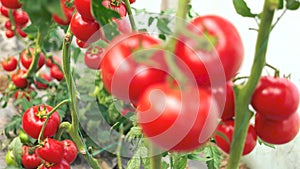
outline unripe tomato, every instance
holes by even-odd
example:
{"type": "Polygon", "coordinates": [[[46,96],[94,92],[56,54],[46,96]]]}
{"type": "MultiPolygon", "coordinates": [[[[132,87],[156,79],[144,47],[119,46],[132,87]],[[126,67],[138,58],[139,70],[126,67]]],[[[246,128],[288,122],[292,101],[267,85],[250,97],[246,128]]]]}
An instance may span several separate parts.
{"type": "Polygon", "coordinates": [[[6,154],[5,159],[7,166],[16,166],[17,164],[14,159],[14,155],[13,155],[12,151],[8,150],[8,152],[6,154]]]}
{"type": "MultiPolygon", "coordinates": [[[[51,106],[43,105],[37,105],[39,106],[34,106],[26,110],[23,115],[22,120],[22,126],[25,132],[31,137],[35,139],[37,139],[44,123],[45,123],[46,119],[46,115],[53,109],[51,106]]],[[[51,137],[55,135],[60,123],[60,117],[57,111],[50,116],[50,117],[46,125],[43,135],[44,138],[49,137],[51,137]]]]}

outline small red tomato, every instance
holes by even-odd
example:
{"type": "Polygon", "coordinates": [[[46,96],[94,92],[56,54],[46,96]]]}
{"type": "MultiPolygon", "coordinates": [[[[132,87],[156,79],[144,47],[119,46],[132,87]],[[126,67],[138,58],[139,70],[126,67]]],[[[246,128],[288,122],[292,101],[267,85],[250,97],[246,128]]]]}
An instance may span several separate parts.
{"type": "Polygon", "coordinates": [[[2,68],[6,71],[14,71],[17,67],[18,62],[16,58],[12,56],[7,58],[3,60],[2,59],[1,65],[2,63],[2,68]]]}
{"type": "Polygon", "coordinates": [[[96,46],[89,48],[86,52],[84,57],[84,61],[87,66],[92,69],[98,70],[100,67],[103,55],[104,49],[100,47],[96,46]]]}
{"type": "MultiPolygon", "coordinates": [[[[230,148],[232,141],[233,137],[234,125],[234,120],[225,120],[227,121],[222,121],[217,128],[216,133],[217,133],[215,137],[216,144],[225,152],[228,154],[230,153],[230,148]]],[[[255,148],[257,141],[257,136],[254,128],[253,125],[250,125],[247,132],[246,139],[242,155],[246,155],[253,151],[254,147],[255,148]]]]}
{"type": "Polygon", "coordinates": [[[64,146],[64,152],[63,159],[70,164],[74,161],[75,161],[75,160],[77,156],[77,152],[78,154],[77,148],[74,142],[70,140],[63,140],[62,143],[64,146]]]}
{"type": "Polygon", "coordinates": [[[49,57],[46,62],[46,66],[50,68],[55,65],[53,62],[52,64],[52,61],[53,60],[56,64],[60,64],[61,64],[61,59],[60,58],[56,56],[52,56],[52,59],[52,60],[51,59],[49,57]]]}
{"type": "Polygon", "coordinates": [[[26,88],[28,85],[28,81],[27,79],[23,77],[26,73],[28,71],[24,70],[18,70],[17,72],[12,75],[12,81],[16,87],[21,88],[26,88]]]}
{"type": "Polygon", "coordinates": [[[31,147],[23,146],[22,164],[23,165],[25,169],[35,169],[41,164],[41,160],[36,153],[36,150],[31,150],[30,151],[31,147]],[[32,151],[34,152],[29,152],[32,151]]]}
{"type": "Polygon", "coordinates": [[[89,43],[95,42],[96,41],[100,39],[101,35],[100,27],[98,23],[94,21],[86,20],[85,21],[79,13],[77,13],[72,17],[71,21],[71,25],[70,23],[71,30],[76,37],[77,38],[82,41],[89,43]]]}
{"type": "MultiPolygon", "coordinates": [[[[8,18],[9,18],[9,13],[7,8],[1,5],[0,7],[0,11],[2,15],[8,18]]],[[[15,12],[15,10],[12,11],[15,12]]]]}
{"type": "Polygon", "coordinates": [[[66,0],[62,0],[60,1],[61,3],[61,8],[62,6],[63,13],[65,17],[66,18],[61,18],[57,15],[54,14],[52,17],[55,22],[61,25],[69,25],[70,22],[74,11],[74,8],[70,7],[72,8],[68,8],[65,4],[66,0]]]}
{"type": "Polygon", "coordinates": [[[64,145],[59,141],[51,138],[47,138],[43,141],[43,145],[40,147],[36,149],[36,151],[39,157],[48,162],[53,163],[59,163],[62,161],[64,153],[64,145]]]}
{"type": "Polygon", "coordinates": [[[131,5],[133,3],[136,1],[136,0],[129,0],[131,5]]]}
{"type": "MultiPolygon", "coordinates": [[[[28,48],[30,49],[23,50],[23,51],[20,55],[20,60],[23,66],[27,69],[29,68],[33,60],[34,52],[35,54],[35,49],[33,48],[28,48]]],[[[38,70],[39,69],[43,66],[45,62],[45,58],[43,53],[41,52],[39,56],[38,66],[38,70]]]]}
{"type": "Polygon", "coordinates": [[[80,40],[76,38],[76,45],[77,43],[78,47],[83,48],[87,48],[91,45],[90,44],[80,40]]]}
{"type": "Polygon", "coordinates": [[[255,118],[255,129],[258,137],[262,140],[268,143],[273,144],[284,144],[289,142],[294,139],[297,134],[299,130],[300,124],[299,114],[296,112],[285,119],[280,121],[275,120],[271,120],[265,117],[259,112],[257,112],[255,118]]]}
{"type": "MultiPolygon", "coordinates": [[[[35,81],[35,84],[38,89],[44,89],[48,88],[48,84],[46,83],[44,83],[40,81],[35,81]]],[[[47,74],[43,73],[39,75],[40,78],[47,82],[49,82],[53,79],[47,74]]]]}
{"type": "MultiPolygon", "coordinates": [[[[25,132],[31,137],[35,139],[37,139],[44,123],[45,123],[47,114],[53,109],[51,106],[41,105],[37,106],[34,106],[26,110],[23,115],[22,120],[22,126],[25,132]]],[[[46,125],[46,127],[43,133],[43,138],[54,136],[59,126],[60,122],[60,117],[57,111],[56,110],[50,117],[46,125]]]]}
{"type": "Polygon", "coordinates": [[[23,38],[26,38],[27,37],[27,33],[22,30],[23,29],[17,28],[17,30],[16,30],[19,35],[23,38]]]}
{"type": "Polygon", "coordinates": [[[28,23],[29,19],[29,18],[26,12],[25,12],[21,10],[20,11],[16,11],[13,15],[16,23],[16,25],[20,25],[21,27],[26,25],[28,23]]]}
{"type": "Polygon", "coordinates": [[[12,30],[12,24],[10,20],[6,20],[8,21],[5,21],[4,27],[8,30],[12,30]]]}
{"type": "Polygon", "coordinates": [[[30,93],[34,90],[30,87],[28,88],[26,88],[22,90],[17,90],[14,94],[14,99],[19,99],[26,98],[29,102],[30,100],[30,93]]]}
{"type": "Polygon", "coordinates": [[[103,0],[102,3],[102,5],[106,7],[107,8],[114,10],[119,13],[120,17],[122,17],[126,16],[127,12],[126,5],[121,1],[114,1],[114,2],[110,0],[103,0]]]}
{"type": "Polygon", "coordinates": [[[23,5],[19,3],[19,0],[1,0],[2,5],[7,8],[10,9],[17,9],[21,7],[23,5]]]}
{"type": "Polygon", "coordinates": [[[94,21],[94,17],[92,16],[91,9],[91,1],[89,0],[75,0],[74,4],[75,6],[75,7],[82,17],[83,18],[86,20],[94,21]]]}
{"type": "Polygon", "coordinates": [[[263,76],[254,92],[252,97],[251,104],[255,110],[265,117],[269,119],[276,120],[282,120],[288,118],[291,114],[295,113],[298,107],[299,103],[299,91],[296,85],[289,80],[285,78],[279,78],[268,76],[263,76]]]}
{"type": "Polygon", "coordinates": [[[54,164],[56,163],[49,163],[47,162],[41,166],[42,167],[38,169],[70,169],[70,167],[69,163],[68,163],[64,160],[61,161],[61,162],[54,164]]]}
{"type": "Polygon", "coordinates": [[[50,68],[50,73],[51,77],[56,79],[56,80],[60,81],[64,78],[64,74],[63,73],[57,65],[55,65],[50,68]]]}
{"type": "Polygon", "coordinates": [[[6,29],[5,34],[7,38],[11,38],[15,36],[14,31],[12,30],[7,30],[6,29]]]}

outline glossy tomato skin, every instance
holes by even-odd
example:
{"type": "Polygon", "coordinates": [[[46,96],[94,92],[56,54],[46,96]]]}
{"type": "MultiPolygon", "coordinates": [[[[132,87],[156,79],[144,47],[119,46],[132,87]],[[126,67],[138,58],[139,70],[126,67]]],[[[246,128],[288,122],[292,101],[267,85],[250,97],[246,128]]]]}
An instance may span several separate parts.
{"type": "Polygon", "coordinates": [[[296,112],[299,104],[299,91],[296,85],[289,80],[285,78],[279,78],[268,76],[263,76],[254,92],[252,97],[251,104],[253,108],[265,117],[269,119],[276,120],[280,120],[288,118],[292,114],[296,112]]]}
{"type": "Polygon", "coordinates": [[[7,58],[3,60],[2,59],[1,65],[2,63],[2,68],[6,71],[14,71],[17,67],[18,62],[16,58],[12,56],[7,58]]]}
{"type": "Polygon", "coordinates": [[[5,21],[4,27],[9,30],[12,30],[12,24],[10,20],[6,20],[8,21],[5,21]]]}
{"type": "Polygon", "coordinates": [[[27,71],[25,70],[18,70],[17,72],[12,75],[12,81],[16,87],[21,88],[26,88],[28,85],[28,81],[25,77],[24,79],[24,75],[25,75],[27,71]]]}
{"type": "MultiPolygon", "coordinates": [[[[35,84],[38,89],[44,89],[48,88],[48,84],[41,82],[35,81],[35,84]]],[[[51,82],[52,79],[51,76],[50,76],[47,74],[43,73],[39,75],[39,77],[48,82],[51,82]]]]}
{"type": "Polygon", "coordinates": [[[64,78],[64,74],[63,73],[59,68],[57,65],[55,65],[50,68],[50,73],[51,77],[56,79],[56,80],[60,81],[64,78]]]}
{"type": "Polygon", "coordinates": [[[62,9],[63,11],[63,15],[64,13],[65,18],[61,18],[57,15],[53,14],[55,15],[52,15],[52,19],[57,23],[61,25],[69,25],[70,22],[74,11],[74,8],[70,7],[72,8],[68,8],[65,4],[65,2],[68,0],[60,0],[62,9]]]}
{"type": "Polygon", "coordinates": [[[39,157],[40,157],[44,160],[51,163],[59,163],[62,161],[64,152],[64,148],[63,144],[59,141],[51,138],[46,138],[43,142],[43,146],[36,149],[36,151],[39,157]]]}
{"type": "Polygon", "coordinates": [[[160,44],[160,41],[144,33],[131,33],[133,34],[120,35],[113,40],[113,41],[105,50],[101,64],[102,76],[105,88],[111,93],[118,98],[126,101],[130,101],[134,104],[137,104],[139,98],[145,89],[149,86],[156,83],[165,82],[167,75],[164,70],[166,66],[161,51],[156,52],[152,50],[148,51],[154,46],[160,44]],[[138,63],[136,62],[134,57],[138,57],[145,56],[150,54],[153,53],[153,56],[145,61],[144,64],[142,62],[138,63]],[[155,63],[151,65],[148,65],[149,62],[155,63]],[[140,54],[137,56],[135,53],[136,52],[140,54]],[[144,49],[139,52],[139,49],[144,49]],[[143,55],[141,55],[143,51],[143,55]]]}
{"type": "Polygon", "coordinates": [[[20,10],[18,11],[17,11],[13,14],[16,24],[21,26],[25,26],[29,21],[29,17],[26,12],[25,12],[21,10],[20,10]]]}
{"type": "Polygon", "coordinates": [[[111,0],[103,0],[102,3],[102,5],[106,7],[107,8],[114,10],[119,13],[120,17],[122,17],[126,16],[127,12],[127,10],[125,4],[122,2],[118,2],[118,4],[114,4],[111,0]]]}
{"type": "Polygon", "coordinates": [[[71,22],[71,30],[76,37],[77,38],[82,41],[89,43],[95,42],[96,41],[100,39],[101,33],[99,24],[97,22],[88,20],[84,20],[80,14],[78,13],[77,13],[72,17],[71,22]]]}
{"type": "Polygon", "coordinates": [[[82,41],[76,38],[76,45],[77,43],[78,47],[83,48],[87,48],[91,45],[90,44],[82,41]]]}
{"type": "Polygon", "coordinates": [[[158,84],[150,86],[144,93],[138,103],[137,110],[138,123],[139,123],[145,136],[151,141],[163,149],[166,150],[178,152],[188,152],[197,149],[207,141],[213,134],[217,126],[218,122],[217,118],[219,113],[215,101],[210,92],[205,90],[187,86],[181,91],[177,88],[172,87],[166,83],[164,84],[158,84]]]}
{"type": "Polygon", "coordinates": [[[104,49],[100,47],[96,46],[89,48],[86,52],[84,57],[84,61],[87,66],[91,69],[95,69],[96,70],[100,69],[100,67],[104,51],[104,49]]]}
{"type": "Polygon", "coordinates": [[[183,62],[189,69],[183,71],[185,72],[190,70],[194,77],[188,77],[195,79],[199,86],[217,86],[225,84],[225,81],[228,81],[234,77],[239,69],[242,63],[244,56],[244,49],[242,41],[240,36],[234,25],[224,18],[219,16],[211,15],[204,15],[195,18],[191,22],[187,27],[190,32],[198,36],[198,40],[209,39],[210,37],[210,42],[215,46],[207,45],[202,45],[193,39],[188,37],[183,34],[178,37],[179,38],[178,42],[176,46],[175,53],[177,57],[178,62],[183,62]],[[205,49],[206,46],[209,49],[205,49]],[[215,44],[212,42],[215,41],[215,44]]]}
{"type": "Polygon", "coordinates": [[[30,153],[27,149],[31,147],[23,146],[23,147],[22,164],[25,169],[35,169],[41,164],[41,160],[36,153],[36,149],[31,155],[30,153]]]}
{"type": "Polygon", "coordinates": [[[130,4],[134,3],[136,0],[130,0],[130,4]]]}
{"type": "Polygon", "coordinates": [[[273,144],[284,144],[289,142],[295,138],[299,130],[300,125],[299,114],[296,112],[285,119],[280,121],[275,120],[271,120],[265,117],[257,111],[255,118],[255,129],[258,137],[262,140],[268,143],[273,144]]]}
{"type": "MultiPolygon", "coordinates": [[[[230,147],[232,142],[234,129],[234,120],[224,120],[226,121],[222,121],[218,126],[216,132],[217,133],[215,137],[216,144],[225,152],[228,154],[230,153],[230,147]],[[227,138],[228,139],[224,139],[220,134],[221,134],[227,138]]],[[[253,125],[250,125],[247,132],[246,139],[242,155],[246,155],[253,151],[257,143],[257,137],[256,132],[253,125]]]]}
{"type": "MultiPolygon", "coordinates": [[[[20,55],[20,60],[23,66],[27,69],[29,69],[30,66],[33,60],[35,49],[34,48],[30,48],[27,50],[23,50],[23,51],[20,55]]],[[[38,69],[39,69],[43,66],[45,62],[45,58],[43,53],[41,52],[39,57],[38,64],[38,69]]]]}
{"type": "MultiPolygon", "coordinates": [[[[23,115],[22,122],[22,126],[25,132],[31,137],[35,139],[37,139],[44,123],[46,119],[44,115],[48,114],[53,108],[51,106],[43,105],[37,105],[39,106],[34,106],[26,110],[23,115]]],[[[46,125],[43,135],[44,138],[49,137],[51,137],[55,135],[60,123],[60,117],[57,111],[56,110],[50,117],[46,125]]]]}
{"type": "Polygon", "coordinates": [[[93,21],[95,20],[93,16],[92,17],[91,8],[91,1],[89,0],[75,0],[74,3],[75,7],[82,17],[83,18],[86,20],[90,20],[93,21]]]}
{"type": "Polygon", "coordinates": [[[70,169],[70,165],[64,160],[62,160],[62,161],[56,164],[54,163],[47,163],[46,161],[46,163],[42,165],[40,169],[70,169]]]}
{"type": "Polygon", "coordinates": [[[19,3],[18,0],[1,0],[2,5],[7,8],[10,9],[17,9],[21,7],[23,5],[19,3]]]}
{"type": "Polygon", "coordinates": [[[63,140],[62,143],[64,146],[64,152],[63,159],[70,164],[75,161],[75,160],[77,156],[77,148],[75,144],[72,140],[63,140]]]}
{"type": "MultiPolygon", "coordinates": [[[[52,60],[49,58],[48,58],[45,64],[46,64],[46,66],[50,68],[56,64],[52,63],[52,60]]],[[[56,56],[52,56],[53,61],[57,64],[61,64],[61,59],[60,58],[56,56]]]]}
{"type": "Polygon", "coordinates": [[[14,31],[12,30],[7,30],[6,29],[5,34],[7,38],[11,38],[15,36],[14,31]]]}
{"type": "MultiPolygon", "coordinates": [[[[8,8],[7,8],[2,5],[0,7],[0,11],[2,15],[8,18],[9,18],[9,13],[8,10],[9,12],[8,8]]],[[[12,11],[15,12],[15,10],[12,11]]]]}

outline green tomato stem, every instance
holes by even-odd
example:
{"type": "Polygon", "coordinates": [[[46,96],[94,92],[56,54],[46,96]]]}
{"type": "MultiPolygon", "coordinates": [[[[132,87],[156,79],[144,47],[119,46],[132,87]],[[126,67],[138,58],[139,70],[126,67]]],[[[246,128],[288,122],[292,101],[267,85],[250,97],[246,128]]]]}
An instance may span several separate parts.
{"type": "Polygon", "coordinates": [[[162,158],[162,154],[159,154],[159,148],[155,146],[155,145],[150,142],[149,141],[150,155],[150,159],[151,169],[160,169],[161,167],[162,158]]]}
{"type": "Polygon", "coordinates": [[[71,44],[73,36],[69,25],[69,27],[65,35],[63,43],[63,49],[62,47],[63,53],[63,70],[64,76],[66,80],[67,88],[69,93],[70,103],[70,108],[72,120],[71,127],[70,127],[68,132],[72,139],[76,145],[79,151],[90,165],[93,169],[101,169],[97,160],[91,156],[91,155],[87,150],[78,132],[79,130],[79,122],[76,109],[76,104],[77,106],[76,99],[76,89],[72,75],[71,68],[71,44]]]}
{"type": "Polygon", "coordinates": [[[69,132],[70,128],[71,128],[71,124],[68,122],[62,122],[59,126],[59,128],[54,138],[57,140],[60,140],[60,138],[64,131],[69,132]]]}
{"type": "Polygon", "coordinates": [[[123,168],[122,165],[122,161],[121,156],[120,152],[121,154],[122,141],[124,130],[123,124],[122,124],[119,129],[119,135],[118,144],[116,152],[117,156],[118,169],[122,169],[123,168]]]}
{"type": "Polygon", "coordinates": [[[130,0],[124,0],[125,2],[126,7],[130,22],[131,26],[133,31],[137,31],[137,28],[133,15],[130,2],[128,1],[130,0]]]}
{"type": "Polygon", "coordinates": [[[46,119],[39,134],[38,139],[38,143],[41,143],[43,138],[43,134],[47,124],[49,120],[52,115],[58,108],[64,104],[68,103],[70,101],[66,99],[67,100],[64,100],[57,105],[46,115],[46,119]]]}
{"type": "Polygon", "coordinates": [[[237,169],[239,164],[240,159],[242,155],[243,150],[246,136],[249,124],[250,119],[252,115],[248,110],[248,106],[250,103],[252,95],[259,81],[261,74],[266,62],[266,56],[269,37],[270,33],[272,29],[272,23],[274,15],[275,10],[273,7],[274,4],[269,1],[271,0],[265,0],[263,11],[261,18],[261,22],[260,22],[258,35],[256,45],[255,56],[253,64],[250,75],[248,81],[244,87],[240,89],[237,95],[236,100],[236,104],[235,123],[233,140],[231,146],[229,161],[227,168],[230,169],[237,169]]]}

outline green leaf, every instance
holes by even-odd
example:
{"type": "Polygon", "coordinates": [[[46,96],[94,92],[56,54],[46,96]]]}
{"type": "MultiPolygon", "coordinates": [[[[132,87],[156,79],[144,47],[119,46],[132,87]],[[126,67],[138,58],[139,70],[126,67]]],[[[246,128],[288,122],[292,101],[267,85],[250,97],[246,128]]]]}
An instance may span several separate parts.
{"type": "Polygon", "coordinates": [[[171,159],[172,157],[173,164],[172,164],[174,169],[185,169],[187,165],[187,159],[188,161],[187,155],[182,154],[178,154],[175,153],[171,154],[171,159]]]}
{"type": "Polygon", "coordinates": [[[208,160],[206,162],[208,168],[211,169],[219,169],[221,163],[222,157],[221,153],[217,147],[212,145],[207,145],[209,146],[205,147],[204,152],[206,156],[206,157],[208,160]]]}
{"type": "Polygon", "coordinates": [[[73,53],[72,52],[72,57],[75,63],[77,63],[78,59],[80,55],[81,51],[80,49],[76,47],[72,47],[73,53]]]}
{"type": "Polygon", "coordinates": [[[297,10],[300,6],[300,4],[299,0],[285,0],[286,2],[286,8],[290,10],[297,10]]]}
{"type": "Polygon", "coordinates": [[[14,132],[12,133],[17,134],[17,130],[21,127],[22,118],[20,116],[16,115],[14,115],[10,121],[5,127],[4,131],[5,135],[9,138],[11,138],[10,133],[10,132],[14,132]]]}
{"type": "Polygon", "coordinates": [[[279,0],[278,9],[283,9],[284,5],[284,0],[279,0]]]}
{"type": "Polygon", "coordinates": [[[148,22],[148,26],[151,26],[155,18],[153,17],[149,17],[148,22]]]}
{"type": "Polygon", "coordinates": [[[163,19],[159,18],[158,20],[157,18],[157,25],[158,29],[162,32],[161,33],[168,35],[170,35],[172,32],[169,27],[169,25],[168,27],[169,21],[167,19],[163,19]]]}
{"type": "Polygon", "coordinates": [[[8,147],[8,151],[9,149],[12,153],[14,157],[15,162],[19,165],[17,166],[22,166],[22,153],[23,153],[21,140],[19,139],[21,138],[17,137],[13,139],[13,140],[8,147]]]}
{"type": "Polygon", "coordinates": [[[257,16],[257,14],[253,14],[250,9],[247,5],[245,1],[243,0],[233,0],[233,3],[237,13],[241,15],[241,16],[248,17],[253,17],[257,16]]]}
{"type": "Polygon", "coordinates": [[[275,145],[271,144],[265,142],[259,138],[258,137],[258,142],[260,145],[264,145],[273,149],[276,149],[275,145]]]}

